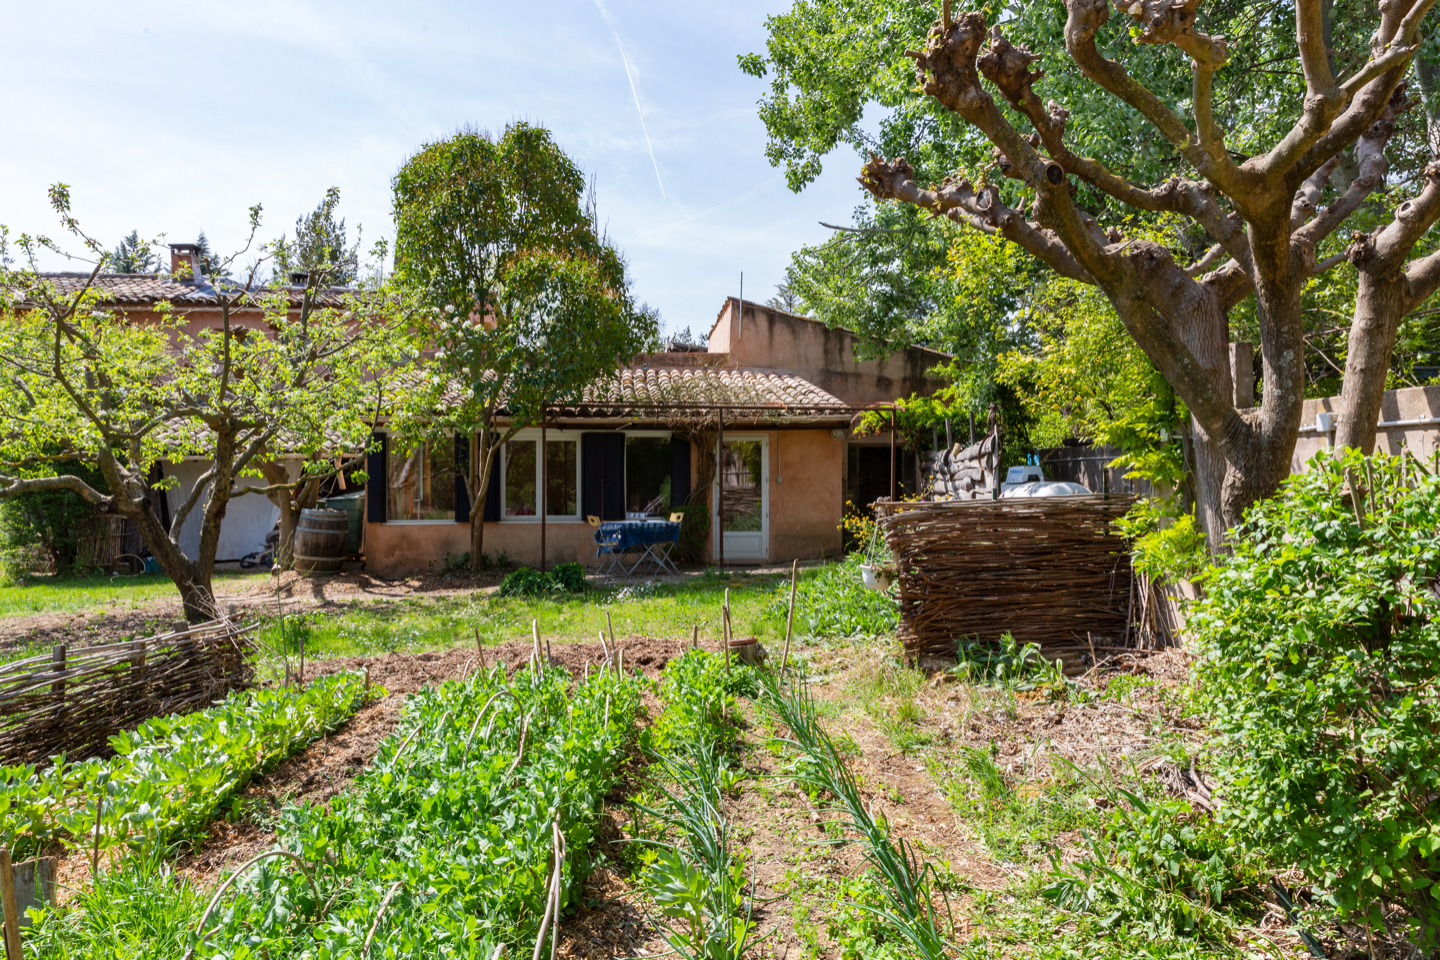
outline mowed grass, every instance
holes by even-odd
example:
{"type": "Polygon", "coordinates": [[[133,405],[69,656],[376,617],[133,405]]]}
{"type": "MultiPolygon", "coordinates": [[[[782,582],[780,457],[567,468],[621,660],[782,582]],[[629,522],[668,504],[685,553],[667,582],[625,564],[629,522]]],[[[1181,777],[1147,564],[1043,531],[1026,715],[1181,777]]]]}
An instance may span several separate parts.
{"type": "MultiPolygon", "coordinates": [[[[162,602],[179,600],[178,593],[172,581],[163,574],[144,574],[137,576],[66,578],[36,578],[0,585],[0,619],[50,613],[79,613],[107,610],[121,611],[139,609],[162,602]]],[[[227,571],[214,574],[216,581],[256,576],[250,572],[227,571]]]]}
{"type": "Polygon", "coordinates": [[[532,621],[551,643],[595,641],[605,626],[608,612],[617,638],[635,635],[686,640],[698,625],[701,644],[717,647],[721,636],[721,608],[727,587],[730,591],[732,623],[737,636],[756,636],[766,642],[784,641],[783,593],[788,578],[776,575],[720,574],[709,572],[677,583],[642,583],[592,588],[580,594],[541,598],[515,598],[476,594],[464,597],[416,598],[333,611],[305,612],[266,621],[260,636],[275,649],[297,654],[302,637],[308,659],[447,649],[459,645],[473,645],[477,632],[484,645],[531,639],[532,621]]]}

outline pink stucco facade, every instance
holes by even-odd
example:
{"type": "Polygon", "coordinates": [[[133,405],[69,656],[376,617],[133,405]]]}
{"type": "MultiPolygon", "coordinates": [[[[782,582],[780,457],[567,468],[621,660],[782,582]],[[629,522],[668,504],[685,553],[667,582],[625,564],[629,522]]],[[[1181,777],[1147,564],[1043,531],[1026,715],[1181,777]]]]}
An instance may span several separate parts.
{"type": "MultiPolygon", "coordinates": [[[[728,564],[774,563],[839,556],[842,549],[840,522],[843,510],[843,475],[846,440],[832,436],[829,430],[740,430],[745,437],[765,437],[767,453],[768,541],[765,558],[727,559],[728,564]]],[[[393,578],[442,570],[446,557],[457,558],[469,550],[469,524],[438,521],[412,522],[394,521],[365,524],[366,571],[393,578]]],[[[485,523],[484,551],[494,558],[502,553],[513,563],[535,567],[541,563],[541,524],[528,518],[485,523]]],[[[592,527],[583,521],[547,521],[544,532],[546,565],[576,561],[593,568],[598,565],[592,527]]],[[[712,563],[717,559],[713,548],[706,557],[712,563]]]]}

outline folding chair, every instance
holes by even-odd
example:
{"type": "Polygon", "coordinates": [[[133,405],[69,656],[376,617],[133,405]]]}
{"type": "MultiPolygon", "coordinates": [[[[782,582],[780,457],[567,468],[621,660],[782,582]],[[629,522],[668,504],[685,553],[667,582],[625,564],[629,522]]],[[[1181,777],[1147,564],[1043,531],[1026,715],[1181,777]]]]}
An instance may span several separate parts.
{"type": "Polygon", "coordinates": [[[601,532],[601,521],[599,517],[594,515],[587,515],[587,521],[591,527],[595,529],[594,539],[597,544],[597,558],[608,556],[609,562],[602,565],[596,575],[605,576],[619,564],[624,571],[621,561],[622,553],[618,548],[620,543],[619,538],[614,536],[607,538],[601,532]]]}

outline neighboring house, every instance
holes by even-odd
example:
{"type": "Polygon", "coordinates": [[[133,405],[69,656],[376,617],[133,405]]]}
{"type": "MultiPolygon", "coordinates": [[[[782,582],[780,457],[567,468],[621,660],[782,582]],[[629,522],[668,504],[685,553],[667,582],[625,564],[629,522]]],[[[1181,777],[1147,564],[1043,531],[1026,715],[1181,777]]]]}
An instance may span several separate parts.
{"type": "MultiPolygon", "coordinates": [[[[102,293],[103,303],[138,323],[157,319],[160,306],[168,303],[171,317],[183,317],[185,331],[193,336],[207,329],[220,330],[222,322],[218,294],[210,278],[203,274],[198,247],[192,244],[172,244],[170,274],[98,274],[92,287],[102,293]]],[[[222,526],[216,557],[218,562],[234,561],[263,548],[265,535],[273,529],[279,518],[279,508],[262,494],[241,495],[230,500],[222,526]]],[[[194,456],[176,463],[162,462],[152,471],[152,482],[174,477],[175,482],[155,506],[158,517],[167,530],[175,510],[186,501],[197,479],[209,468],[210,460],[194,456]]],[[[240,304],[231,309],[231,324],[263,336],[269,329],[261,306],[240,304]]],[[[180,531],[179,546],[192,558],[198,551],[204,503],[190,513],[180,531]]],[[[79,293],[90,273],[53,273],[44,275],[61,295],[79,293]]],[[[317,304],[339,307],[343,303],[340,291],[321,291],[317,304]]],[[[292,480],[298,477],[303,463],[297,458],[280,458],[292,480]]],[[[238,489],[265,487],[266,481],[257,477],[237,480],[238,489]]],[[[293,288],[292,306],[298,315],[304,282],[293,288]]]]}
{"type": "MultiPolygon", "coordinates": [[[[776,562],[838,555],[842,550],[840,526],[847,500],[861,506],[890,493],[893,479],[890,436],[855,437],[851,428],[865,408],[883,405],[913,393],[931,394],[945,383],[928,371],[950,359],[937,352],[912,347],[875,360],[856,360],[857,337],[809,319],[753,303],[724,302],[704,348],[645,356],[589,390],[581,404],[550,409],[544,426],[524,430],[498,455],[487,496],[484,550],[533,566],[545,562],[597,562],[590,515],[614,520],[635,513],[666,514],[686,502],[723,429],[724,458],[708,498],[712,513],[723,502],[724,524],[713,526],[708,558],[720,557],[719,526],[723,527],[726,563],[776,562]],[[538,451],[543,431],[546,448],[543,465],[538,451]]],[[[377,451],[369,456],[364,548],[367,571],[386,577],[436,570],[470,550],[465,472],[475,460],[475,438],[441,437],[413,450],[396,449],[381,424],[377,451]]],[[[193,334],[220,323],[216,291],[200,273],[197,252],[191,245],[172,245],[172,274],[183,275],[191,264],[199,282],[166,275],[101,275],[95,279],[108,304],[141,323],[165,302],[193,334]]],[[[277,507],[261,494],[233,498],[223,522],[217,561],[231,561],[258,550],[280,515],[277,507]]],[[[210,464],[203,458],[159,464],[155,475],[176,478],[156,510],[165,524],[210,464]]],[[[263,335],[268,326],[258,306],[232,309],[232,321],[263,335]]],[[[896,489],[915,489],[914,456],[894,457],[896,489]]],[[[202,510],[195,510],[180,533],[180,546],[190,555],[197,549],[202,510]]],[[[78,290],[86,274],[51,274],[59,291],[78,290]]],[[[341,291],[329,291],[321,305],[340,305],[341,291]]],[[[302,465],[293,459],[285,464],[293,479],[302,465]]],[[[264,487],[259,478],[240,481],[242,486],[264,487]]]]}
{"type": "MultiPolygon", "coordinates": [[[[945,382],[927,372],[950,358],[937,352],[910,348],[870,362],[855,359],[855,335],[792,314],[747,302],[727,299],[708,337],[708,349],[645,356],[589,391],[581,404],[551,409],[543,431],[546,449],[543,467],[538,451],[542,429],[524,429],[495,459],[485,510],[484,550],[532,566],[544,562],[596,562],[596,547],[587,516],[616,520],[637,512],[662,516],[688,501],[702,462],[701,445],[719,444],[723,429],[724,456],[708,497],[712,515],[720,505],[724,524],[713,524],[707,558],[719,559],[721,530],[725,563],[777,562],[839,555],[842,549],[840,525],[847,499],[862,504],[890,494],[890,437],[855,438],[849,429],[863,410],[912,393],[931,393],[945,382]],[[536,499],[544,471],[546,521],[541,525],[536,499]]],[[[460,476],[474,457],[473,437],[429,442],[423,450],[397,450],[387,441],[371,459],[365,542],[367,571],[388,577],[438,569],[469,551],[468,502],[460,476]],[[374,484],[386,477],[383,497],[374,484]]],[[[897,485],[913,489],[912,457],[898,457],[897,485]]]]}

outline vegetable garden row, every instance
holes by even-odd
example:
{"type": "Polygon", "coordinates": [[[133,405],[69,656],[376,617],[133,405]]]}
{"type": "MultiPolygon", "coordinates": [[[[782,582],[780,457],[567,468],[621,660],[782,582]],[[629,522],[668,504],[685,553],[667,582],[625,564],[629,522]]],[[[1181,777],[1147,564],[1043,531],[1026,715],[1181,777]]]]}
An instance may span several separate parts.
{"type": "Polygon", "coordinates": [[[753,877],[732,837],[724,800],[744,773],[736,764],[736,698],[746,694],[795,732],[793,746],[804,786],[828,795],[895,891],[884,911],[928,957],[944,953],[923,865],[865,811],[845,764],[816,723],[813,701],[774,676],[695,649],[670,662],[658,691],[663,708],[653,724],[642,724],[644,679],[607,666],[580,679],[535,663],[507,678],[502,665],[422,690],[408,698],[400,721],[352,788],[324,805],[289,805],[277,817],[274,844],[203,893],[175,876],[168,862],[177,842],[196,837],[245,783],[302,744],[341,725],[371,694],[360,676],[344,673],[297,688],[249,691],[192,715],[155,720],[115,738],[112,760],[0,769],[0,832],[20,857],[63,844],[93,861],[93,877],[62,909],[35,910],[25,936],[25,957],[340,958],[460,957],[493,960],[505,954],[554,957],[561,923],[595,865],[597,821],[627,759],[646,785],[635,799],[641,885],[660,914],[655,920],[674,951],[687,960],[738,958],[754,949],[753,877]]]}

